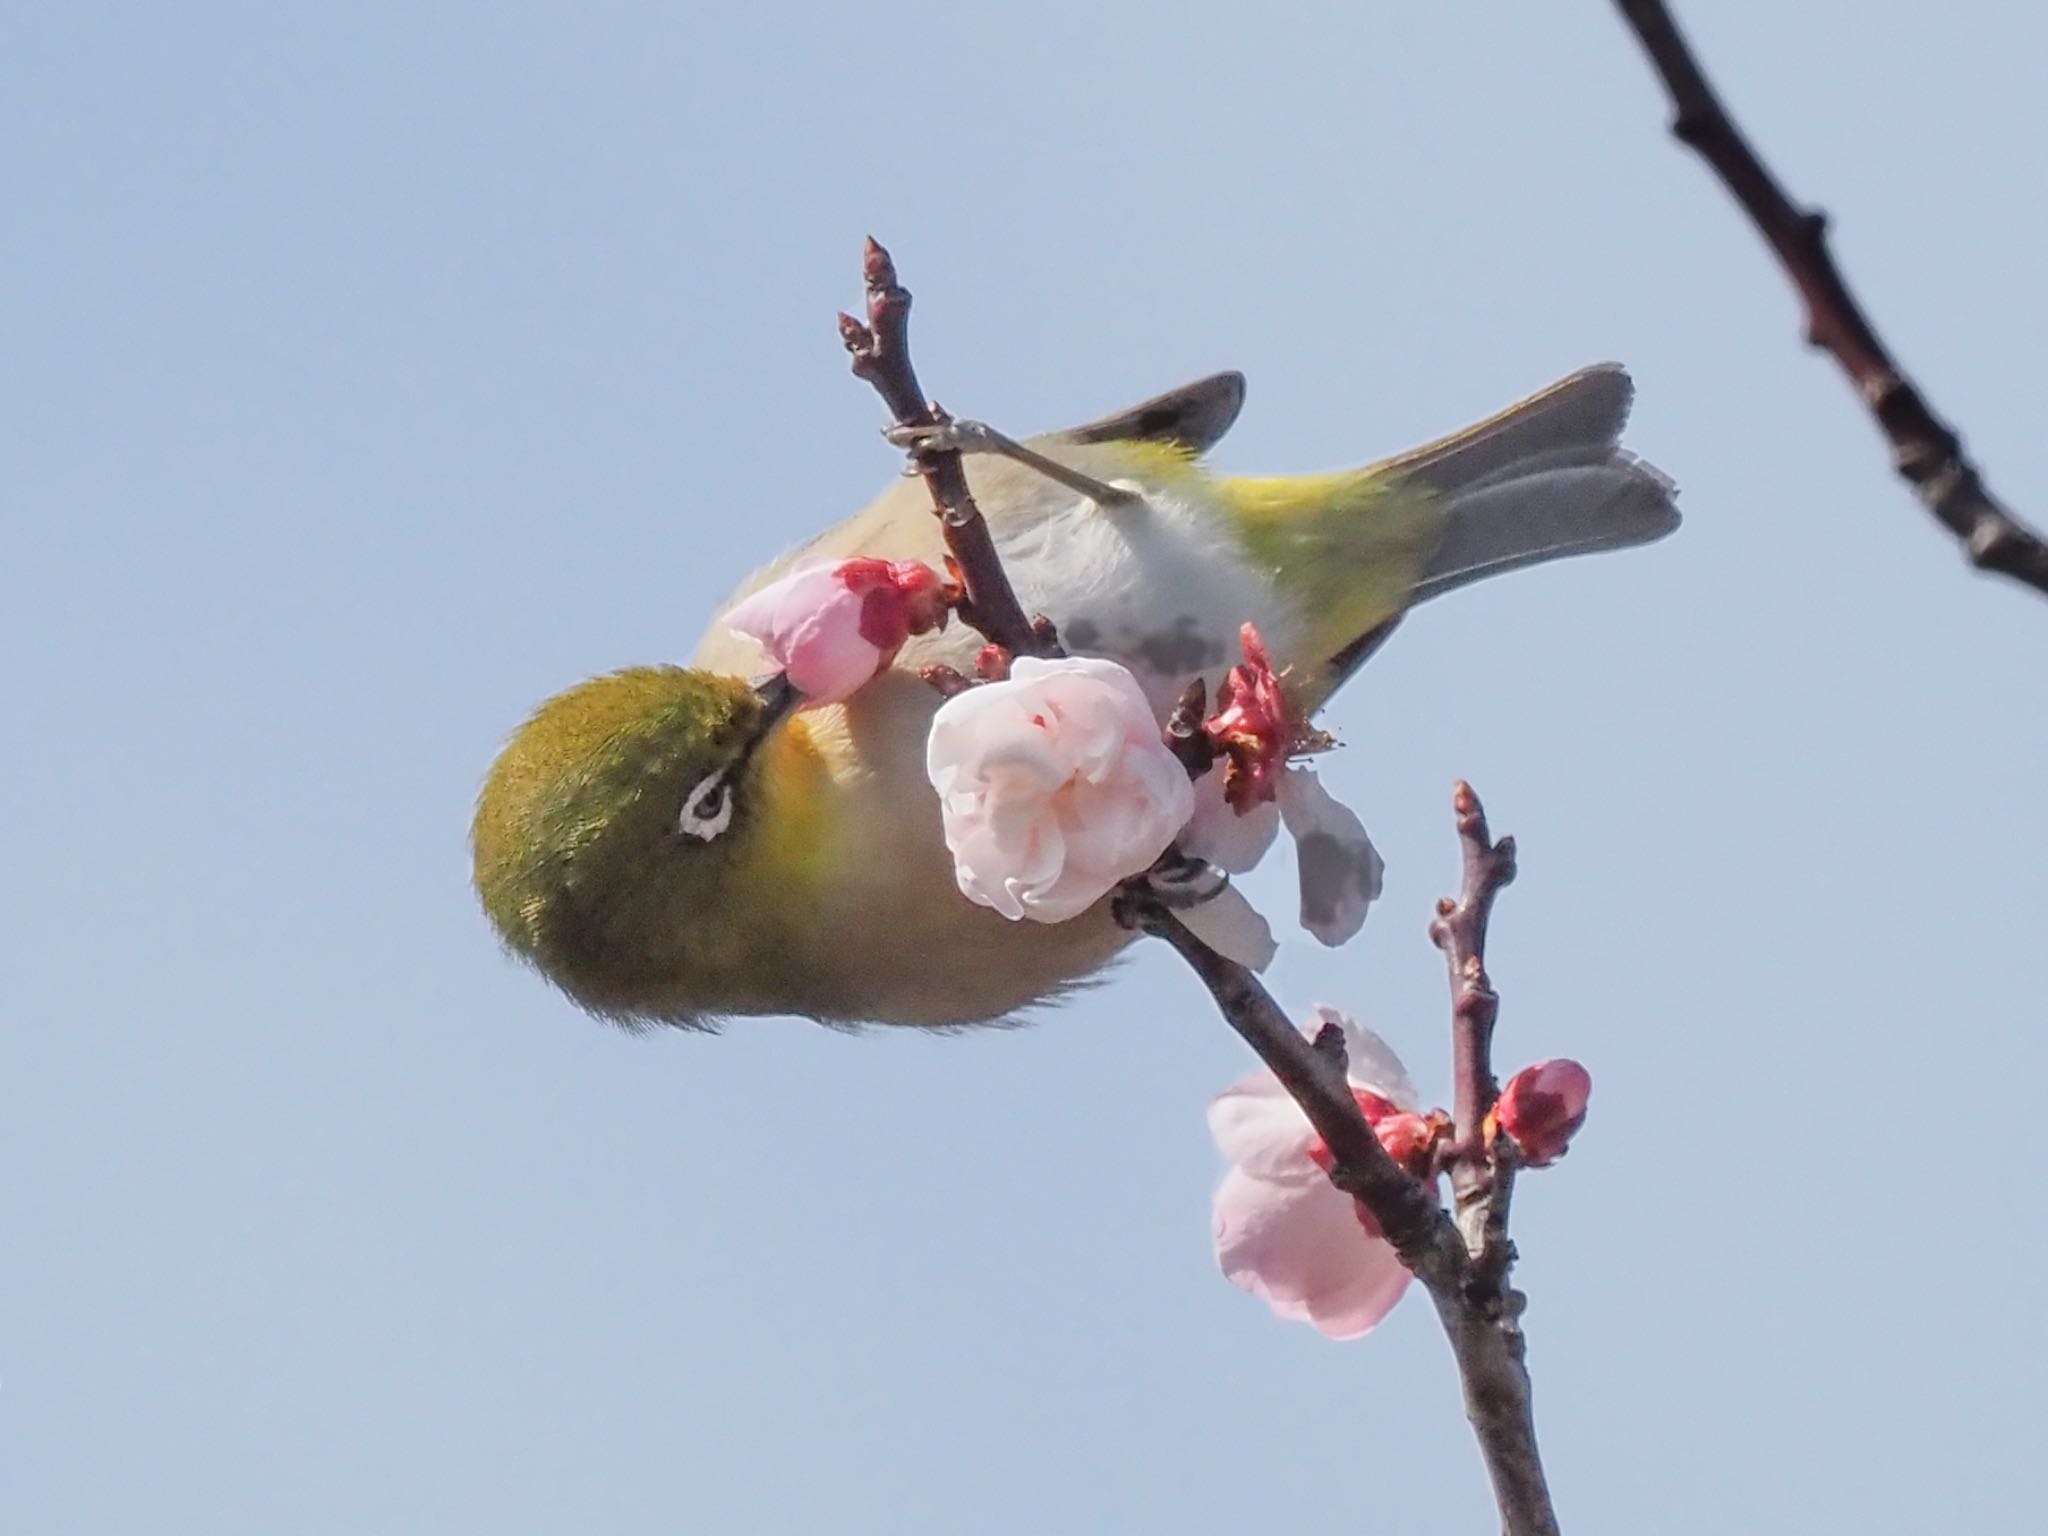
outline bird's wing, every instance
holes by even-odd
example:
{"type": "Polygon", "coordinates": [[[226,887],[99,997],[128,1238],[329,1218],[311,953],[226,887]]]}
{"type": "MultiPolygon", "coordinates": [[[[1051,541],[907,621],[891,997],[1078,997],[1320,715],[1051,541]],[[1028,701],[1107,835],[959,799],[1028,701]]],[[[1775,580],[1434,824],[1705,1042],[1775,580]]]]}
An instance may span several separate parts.
{"type": "Polygon", "coordinates": [[[1179,447],[1197,454],[1206,453],[1229,431],[1243,407],[1246,384],[1242,373],[1226,370],[1200,379],[1088,423],[1050,434],[1051,438],[1084,444],[1119,442],[1146,442],[1179,447]]]}

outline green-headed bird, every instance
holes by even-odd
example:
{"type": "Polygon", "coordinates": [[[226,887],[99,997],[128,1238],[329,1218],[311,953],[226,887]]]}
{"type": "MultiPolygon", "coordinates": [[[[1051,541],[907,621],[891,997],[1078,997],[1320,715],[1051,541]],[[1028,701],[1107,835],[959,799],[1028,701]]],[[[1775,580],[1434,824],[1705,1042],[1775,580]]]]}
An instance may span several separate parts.
{"type": "MultiPolygon", "coordinates": [[[[502,940],[590,1012],[625,1022],[704,1026],[730,1015],[772,1014],[943,1027],[1002,1019],[1090,977],[1131,939],[1102,904],[1067,923],[1012,922],[959,893],[924,764],[926,729],[941,700],[916,669],[939,662],[970,671],[982,638],[962,624],[912,639],[892,666],[844,703],[795,712],[787,688],[754,683],[760,653],[715,618],[689,665],[638,666],[586,681],[546,701],[510,739],[485,781],[473,825],[475,886],[502,940]]],[[[1678,526],[1672,481],[1619,446],[1633,387],[1619,365],[1586,368],[1469,429],[1367,468],[1299,477],[1221,478],[1202,462],[1242,407],[1243,377],[1220,373],[1088,425],[1031,440],[1034,452],[1123,494],[1098,500],[1008,457],[968,457],[969,481],[1025,610],[1050,616],[1071,652],[1108,657],[1132,669],[1162,712],[1197,675],[1214,687],[1235,658],[1239,625],[1254,621],[1303,704],[1319,708],[1410,606],[1479,579],[1545,560],[1650,542],[1678,526]]],[[[726,607],[807,557],[943,560],[941,533],[922,483],[902,478],[863,511],[751,577],[726,607]]]]}

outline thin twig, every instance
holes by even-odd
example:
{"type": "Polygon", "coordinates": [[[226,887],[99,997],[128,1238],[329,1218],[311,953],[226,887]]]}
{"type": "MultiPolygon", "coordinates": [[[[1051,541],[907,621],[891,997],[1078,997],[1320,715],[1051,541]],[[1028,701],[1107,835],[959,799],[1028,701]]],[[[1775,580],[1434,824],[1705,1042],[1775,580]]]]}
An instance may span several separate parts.
{"type": "Polygon", "coordinates": [[[1509,1531],[1557,1532],[1538,1450],[1520,1319],[1524,1301],[1508,1282],[1515,1254],[1507,1229],[1516,1167],[1504,1138],[1490,1146],[1484,1127],[1500,1092],[1492,1064],[1492,1040],[1500,1005],[1486,966],[1486,942],[1494,900],[1516,875],[1516,848],[1512,837],[1492,838],[1482,804],[1467,782],[1454,784],[1453,807],[1461,854],[1460,895],[1441,900],[1428,934],[1445,955],[1450,992],[1453,1066],[1453,1132],[1447,1166],[1465,1265],[1455,1298],[1430,1287],[1459,1362],[1467,1409],[1509,1531]]]}
{"type": "MultiPolygon", "coordinates": [[[[970,491],[959,451],[942,449],[916,452],[914,459],[929,491],[966,594],[960,615],[994,642],[1016,655],[1060,655],[1056,635],[1047,621],[1026,616],[995,549],[988,527],[970,491]]],[[[863,262],[867,323],[841,313],[838,325],[855,373],[875,387],[899,427],[927,426],[944,419],[921,392],[909,355],[907,333],[912,294],[900,284],[889,253],[870,237],[866,243],[863,262]]]]}
{"type": "Polygon", "coordinates": [[[1932,515],[1956,536],[1972,564],[2048,594],[2048,542],[2008,511],[1988,490],[1953,429],[1937,415],[1903,373],[1860,306],[1829,252],[1824,212],[1795,205],[1734,123],[1662,0],[1616,0],[1617,8],[1648,54],[1674,105],[1671,133],[1705,160],[1744,210],[1779,262],[1806,308],[1806,341],[1834,356],[1893,448],[1894,465],[1932,515]]]}
{"type": "Polygon", "coordinates": [[[1453,1148],[1450,1167],[1455,1207],[1475,1259],[1480,1253],[1485,1197],[1493,1179],[1482,1127],[1500,1092],[1491,1060],[1491,1043],[1500,1005],[1484,963],[1487,929],[1494,900],[1516,871],[1514,839],[1491,840],[1482,804],[1463,780],[1454,785],[1453,806],[1461,849],[1462,877],[1459,897],[1441,900],[1428,934],[1445,956],[1452,997],[1453,1085],[1453,1148]]]}

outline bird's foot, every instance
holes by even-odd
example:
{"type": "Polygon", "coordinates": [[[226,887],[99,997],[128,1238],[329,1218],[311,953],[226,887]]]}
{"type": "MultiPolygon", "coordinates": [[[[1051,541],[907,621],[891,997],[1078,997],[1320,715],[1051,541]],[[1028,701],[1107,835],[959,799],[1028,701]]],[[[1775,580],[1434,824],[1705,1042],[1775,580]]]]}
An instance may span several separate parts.
{"type": "Polygon", "coordinates": [[[1172,849],[1146,876],[1148,888],[1161,904],[1173,910],[1185,910],[1215,899],[1230,886],[1229,875],[1204,861],[1191,858],[1172,849]]]}
{"type": "Polygon", "coordinates": [[[884,436],[893,445],[909,453],[913,461],[905,473],[917,473],[919,459],[940,453],[985,454],[1008,458],[1106,508],[1143,504],[1142,494],[1127,486],[1104,482],[1027,447],[980,420],[949,418],[926,423],[893,425],[884,429],[884,436]]]}

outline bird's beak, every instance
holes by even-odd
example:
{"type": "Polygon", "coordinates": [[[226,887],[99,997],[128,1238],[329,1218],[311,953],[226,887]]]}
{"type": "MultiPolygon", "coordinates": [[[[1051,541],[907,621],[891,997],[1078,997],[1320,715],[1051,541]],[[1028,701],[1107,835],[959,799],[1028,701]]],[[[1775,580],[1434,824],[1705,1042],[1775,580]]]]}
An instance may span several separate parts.
{"type": "Polygon", "coordinates": [[[770,734],[802,704],[803,696],[783,673],[777,673],[755,686],[754,690],[763,710],[754,727],[753,738],[757,743],[770,734]]]}

